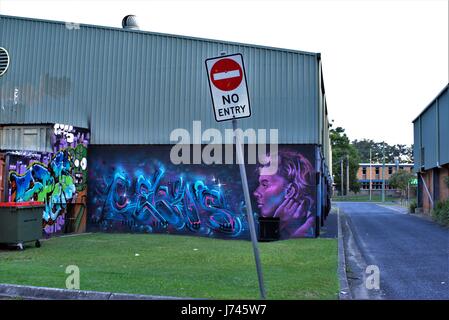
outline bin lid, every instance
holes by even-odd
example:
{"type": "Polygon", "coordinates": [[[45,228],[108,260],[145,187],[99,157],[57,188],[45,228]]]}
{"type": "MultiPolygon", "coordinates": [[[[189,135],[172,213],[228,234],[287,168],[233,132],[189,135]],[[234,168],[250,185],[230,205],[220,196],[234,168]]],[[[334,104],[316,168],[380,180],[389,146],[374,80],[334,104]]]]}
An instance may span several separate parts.
{"type": "Polygon", "coordinates": [[[34,201],[30,201],[26,202],[0,202],[0,207],[21,207],[38,206],[44,206],[44,202],[34,201]]]}

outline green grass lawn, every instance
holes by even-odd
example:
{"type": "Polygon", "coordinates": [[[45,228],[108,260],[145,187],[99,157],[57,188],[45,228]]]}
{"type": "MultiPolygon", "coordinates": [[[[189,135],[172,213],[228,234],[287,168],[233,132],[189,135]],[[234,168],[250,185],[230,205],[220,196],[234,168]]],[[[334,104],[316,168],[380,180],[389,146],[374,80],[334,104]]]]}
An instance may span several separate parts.
{"type": "MultiPolygon", "coordinates": [[[[147,234],[104,234],[98,233],[67,237],[53,238],[43,242],[40,249],[28,245],[24,251],[0,250],[0,283],[16,284],[64,288],[66,279],[65,268],[69,265],[77,265],[80,269],[80,289],[99,291],[219,299],[259,299],[259,292],[251,241],[225,240],[183,236],[147,234]]],[[[263,243],[259,243],[267,293],[269,299],[337,299],[338,289],[337,264],[337,239],[296,239],[291,240],[263,243]]]]}

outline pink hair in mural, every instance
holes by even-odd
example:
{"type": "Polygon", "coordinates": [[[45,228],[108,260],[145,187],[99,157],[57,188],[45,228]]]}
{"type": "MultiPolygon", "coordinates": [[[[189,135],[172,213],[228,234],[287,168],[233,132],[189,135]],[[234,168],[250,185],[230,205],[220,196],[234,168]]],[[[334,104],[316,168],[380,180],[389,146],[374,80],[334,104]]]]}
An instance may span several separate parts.
{"type": "Polygon", "coordinates": [[[279,150],[277,154],[267,155],[269,163],[263,166],[259,167],[259,185],[253,194],[255,198],[259,212],[262,217],[278,217],[280,220],[280,226],[281,238],[301,237],[312,236],[314,232],[315,216],[313,212],[314,198],[314,176],[315,172],[313,167],[309,160],[300,153],[288,150],[279,150]],[[273,174],[269,168],[270,163],[276,155],[277,156],[278,166],[277,172],[273,174]]]}

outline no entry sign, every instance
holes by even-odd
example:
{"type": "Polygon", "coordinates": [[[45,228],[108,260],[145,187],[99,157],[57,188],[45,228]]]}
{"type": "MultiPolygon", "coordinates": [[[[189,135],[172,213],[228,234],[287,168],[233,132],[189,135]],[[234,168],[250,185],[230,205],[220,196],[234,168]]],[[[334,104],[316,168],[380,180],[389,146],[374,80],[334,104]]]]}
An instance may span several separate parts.
{"type": "Polygon", "coordinates": [[[235,119],[249,117],[251,116],[250,105],[242,54],[234,54],[232,55],[222,56],[206,60],[206,67],[208,75],[208,79],[213,103],[215,118],[217,122],[235,119]]]}
{"type": "Polygon", "coordinates": [[[234,60],[229,58],[225,58],[219,60],[214,63],[211,70],[211,74],[210,78],[214,86],[223,91],[231,91],[236,89],[241,83],[243,78],[243,74],[241,66],[234,60]]]}

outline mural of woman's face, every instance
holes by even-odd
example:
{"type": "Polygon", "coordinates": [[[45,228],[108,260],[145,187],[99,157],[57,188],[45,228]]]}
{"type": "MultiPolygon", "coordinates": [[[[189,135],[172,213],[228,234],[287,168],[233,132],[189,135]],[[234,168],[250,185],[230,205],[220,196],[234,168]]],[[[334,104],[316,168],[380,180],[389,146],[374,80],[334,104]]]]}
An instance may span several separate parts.
{"type": "Polygon", "coordinates": [[[272,217],[276,211],[277,208],[281,205],[285,198],[286,189],[288,185],[288,181],[283,177],[277,174],[269,175],[266,168],[261,168],[259,178],[259,185],[253,194],[256,199],[257,205],[260,211],[260,214],[264,217],[272,217]]]}

